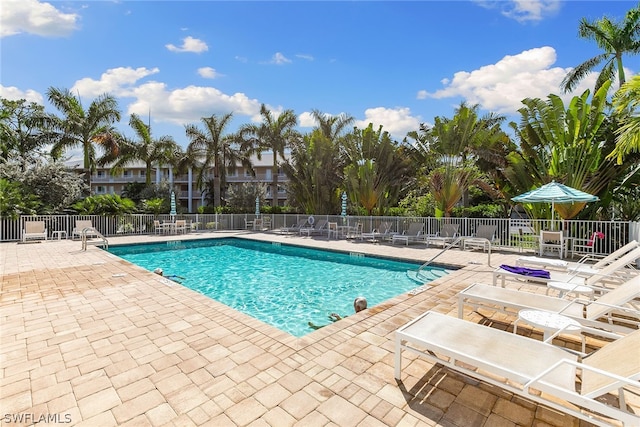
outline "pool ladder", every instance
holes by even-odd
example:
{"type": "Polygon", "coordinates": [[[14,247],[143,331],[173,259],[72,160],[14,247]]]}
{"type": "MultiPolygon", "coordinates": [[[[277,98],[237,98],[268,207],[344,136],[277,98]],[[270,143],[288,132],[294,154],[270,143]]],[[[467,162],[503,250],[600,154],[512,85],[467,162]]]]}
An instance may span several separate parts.
{"type": "Polygon", "coordinates": [[[437,258],[451,248],[459,244],[462,239],[461,237],[457,237],[451,242],[447,245],[439,252],[422,265],[415,271],[407,271],[407,274],[413,278],[415,272],[415,280],[420,281],[427,281],[434,280],[440,276],[437,275],[431,271],[426,272],[422,271],[427,267],[437,258]]]}
{"type": "Polygon", "coordinates": [[[104,249],[108,249],[108,241],[101,233],[96,230],[92,228],[87,227],[82,230],[82,250],[86,252],[88,244],[97,245],[101,245],[104,249]],[[96,235],[101,241],[89,241],[87,237],[87,232],[91,231],[91,235],[96,235]]]}

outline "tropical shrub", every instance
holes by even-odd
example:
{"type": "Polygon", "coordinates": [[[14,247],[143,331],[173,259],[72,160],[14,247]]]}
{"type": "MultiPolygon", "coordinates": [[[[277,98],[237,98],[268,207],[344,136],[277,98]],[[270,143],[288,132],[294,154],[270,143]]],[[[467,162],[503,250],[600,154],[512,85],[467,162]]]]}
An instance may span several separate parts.
{"type": "Polygon", "coordinates": [[[244,184],[232,186],[228,191],[227,207],[231,207],[234,212],[232,213],[255,213],[256,201],[256,197],[258,198],[261,210],[265,205],[266,184],[262,183],[242,183],[244,184]]]}
{"type": "Polygon", "coordinates": [[[24,214],[35,214],[41,204],[37,196],[26,192],[23,187],[19,182],[14,182],[0,177],[0,218],[6,218],[15,219],[24,214]]]}
{"type": "Polygon", "coordinates": [[[96,195],[85,198],[85,199],[75,203],[72,207],[81,215],[122,215],[128,213],[134,213],[136,210],[136,204],[131,200],[126,198],[122,198],[118,195],[114,194],[108,194],[106,195],[96,195]]]}
{"type": "Polygon", "coordinates": [[[452,212],[452,216],[458,217],[473,218],[498,218],[502,217],[503,213],[503,207],[499,204],[481,204],[477,205],[468,207],[458,207],[454,208],[452,212]]]}
{"type": "Polygon", "coordinates": [[[166,199],[160,198],[154,198],[147,200],[142,200],[141,202],[142,208],[145,213],[152,213],[156,217],[163,213],[168,213],[170,210],[170,203],[166,199]]]}
{"type": "MultiPolygon", "coordinates": [[[[58,213],[63,211],[84,194],[88,189],[81,176],[74,172],[68,170],[61,162],[37,163],[23,170],[18,163],[0,163],[0,178],[5,178],[10,181],[20,183],[23,195],[32,194],[41,202],[37,205],[38,213],[58,213]]],[[[37,206],[31,205],[32,209],[37,206]]]]}

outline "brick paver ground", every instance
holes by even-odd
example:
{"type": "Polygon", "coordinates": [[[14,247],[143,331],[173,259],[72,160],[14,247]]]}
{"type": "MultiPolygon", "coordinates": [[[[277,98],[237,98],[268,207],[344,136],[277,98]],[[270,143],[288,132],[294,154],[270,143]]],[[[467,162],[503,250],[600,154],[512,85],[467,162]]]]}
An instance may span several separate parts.
{"type": "MultiPolygon", "coordinates": [[[[517,252],[493,252],[489,267],[486,254],[453,249],[438,257],[438,262],[462,267],[457,271],[432,283],[432,288],[415,295],[403,294],[298,339],[190,290],[129,263],[93,246],[82,252],[80,242],[67,240],[30,244],[0,243],[1,306],[0,405],[3,425],[53,425],[106,426],[118,425],[305,426],[549,426],[577,426],[585,423],[507,393],[495,387],[472,380],[406,353],[401,383],[393,378],[394,330],[429,309],[457,316],[456,293],[474,282],[491,283],[491,272],[500,263],[513,263],[517,252]]],[[[419,245],[404,246],[281,236],[270,233],[233,233],[215,232],[176,237],[139,236],[110,239],[111,244],[175,239],[220,237],[230,235],[426,261],[440,251],[419,245]]],[[[514,319],[482,312],[493,320],[493,326],[508,329],[514,319]]],[[[483,321],[483,316],[469,312],[468,321],[483,321]]],[[[541,336],[536,330],[531,339],[541,336]]]]}

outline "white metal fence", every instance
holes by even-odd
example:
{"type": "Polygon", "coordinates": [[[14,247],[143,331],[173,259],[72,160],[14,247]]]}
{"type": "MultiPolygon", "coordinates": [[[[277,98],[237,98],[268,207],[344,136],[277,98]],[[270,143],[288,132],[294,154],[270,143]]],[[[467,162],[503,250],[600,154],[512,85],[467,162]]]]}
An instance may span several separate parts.
{"type": "MultiPolygon", "coordinates": [[[[479,218],[390,217],[367,216],[363,217],[349,216],[344,218],[338,215],[315,215],[314,220],[324,219],[341,224],[350,225],[361,223],[365,232],[378,228],[383,221],[393,224],[390,230],[401,232],[407,229],[410,223],[419,222],[424,223],[424,232],[428,234],[436,234],[445,222],[457,224],[460,236],[471,236],[479,225],[489,224],[497,227],[496,237],[500,246],[515,249],[534,245],[540,230],[563,230],[565,236],[575,239],[588,239],[596,231],[603,233],[605,238],[595,240],[594,253],[599,254],[607,254],[632,240],[640,240],[640,223],[621,221],[580,221],[576,220],[558,221],[498,218],[493,219],[479,218]]],[[[0,220],[0,241],[4,242],[21,240],[25,221],[45,221],[50,239],[55,231],[64,231],[70,239],[77,220],[90,220],[95,228],[106,237],[122,235],[154,234],[153,221],[157,219],[163,221],[182,219],[199,231],[232,230],[246,230],[246,224],[257,217],[253,214],[183,214],[172,217],[167,214],[158,216],[142,214],[117,216],[79,215],[55,215],[23,216],[15,220],[7,219],[0,220]]],[[[271,219],[272,230],[290,226],[308,218],[310,215],[294,214],[267,214],[271,219]]]]}

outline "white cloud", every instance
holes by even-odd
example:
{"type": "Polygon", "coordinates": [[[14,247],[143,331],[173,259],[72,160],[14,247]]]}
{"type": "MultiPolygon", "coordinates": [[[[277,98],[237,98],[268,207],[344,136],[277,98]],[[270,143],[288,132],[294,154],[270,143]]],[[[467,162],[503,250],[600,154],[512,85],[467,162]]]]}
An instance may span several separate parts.
{"type": "Polygon", "coordinates": [[[42,3],[35,0],[2,0],[2,4],[0,8],[0,37],[10,36],[22,33],[34,34],[39,36],[50,37],[60,37],[68,35],[77,29],[77,23],[80,15],[61,12],[49,3],[42,3]]]}
{"type": "Polygon", "coordinates": [[[280,65],[293,62],[291,60],[285,57],[282,53],[278,52],[276,52],[273,56],[270,62],[270,63],[280,65]]]}
{"type": "Polygon", "coordinates": [[[311,128],[317,125],[317,122],[310,112],[303,112],[298,116],[299,126],[305,128],[311,128]]]}
{"type": "Polygon", "coordinates": [[[371,122],[375,131],[381,125],[383,126],[382,130],[390,133],[392,137],[398,140],[402,140],[410,130],[417,130],[421,121],[420,116],[412,116],[409,108],[405,107],[387,108],[380,107],[365,109],[365,120],[355,120],[354,125],[361,129],[366,128],[371,122]]]}
{"type": "MultiPolygon", "coordinates": [[[[405,107],[387,108],[381,107],[365,109],[365,119],[361,120],[354,120],[353,126],[363,129],[368,127],[371,122],[375,131],[377,131],[379,126],[383,126],[382,130],[388,132],[395,140],[402,140],[406,135],[410,131],[418,129],[422,119],[418,116],[412,116],[409,108],[405,107]]],[[[303,112],[298,117],[300,127],[307,128],[312,128],[317,126],[317,122],[310,112],[303,112]]],[[[325,113],[328,117],[333,117],[333,114],[325,113]]],[[[351,130],[350,126],[347,130],[351,130]]]]}
{"type": "Polygon", "coordinates": [[[299,54],[295,55],[297,58],[304,59],[309,61],[313,61],[314,59],[315,58],[311,55],[305,54],[299,54]]]}
{"type": "Polygon", "coordinates": [[[418,91],[417,99],[433,98],[438,99],[457,97],[462,97],[471,104],[479,104],[482,108],[501,114],[511,114],[523,106],[521,100],[525,98],[539,98],[544,99],[552,93],[562,96],[565,102],[574,96],[594,87],[596,76],[592,74],[583,80],[573,93],[563,95],[560,86],[562,80],[571,69],[551,66],[556,62],[556,51],[549,46],[528,50],[513,56],[507,55],[495,64],[485,66],[470,72],[462,71],[455,73],[452,79],[442,79],[444,88],[431,93],[425,90],[418,91]]]}
{"type": "Polygon", "coordinates": [[[254,117],[259,114],[261,103],[254,99],[249,99],[244,93],[236,93],[232,95],[225,94],[213,87],[195,86],[191,85],[184,88],[169,90],[164,83],[156,82],[150,82],[141,85],[133,90],[132,95],[137,99],[128,107],[128,114],[135,113],[140,115],[147,114],[150,110],[155,121],[164,122],[180,125],[199,122],[202,117],[207,117],[213,114],[225,114],[232,111],[236,115],[243,115],[254,117]]]}
{"type": "Polygon", "coordinates": [[[515,0],[512,2],[504,2],[507,4],[512,3],[512,7],[502,11],[504,16],[514,19],[519,22],[535,21],[539,21],[555,14],[560,8],[560,0],[515,0]]]}
{"type": "Polygon", "coordinates": [[[12,86],[8,87],[6,86],[0,85],[0,97],[10,100],[17,100],[24,99],[29,102],[34,102],[43,105],[44,103],[44,99],[42,95],[36,91],[31,89],[24,91],[12,86]]]}
{"type": "Polygon", "coordinates": [[[208,47],[206,43],[201,40],[194,38],[190,36],[186,36],[183,40],[182,46],[178,47],[172,44],[168,44],[164,46],[170,51],[180,53],[187,52],[196,53],[200,53],[208,51],[208,47]]]}
{"type": "MultiPolygon", "coordinates": [[[[312,128],[318,125],[317,121],[311,112],[302,112],[298,117],[299,126],[306,128],[312,128]]],[[[327,118],[331,118],[336,116],[334,114],[326,113],[322,113],[327,118]]],[[[340,113],[339,115],[344,114],[346,117],[346,113],[340,113]]]]}
{"type": "Polygon", "coordinates": [[[210,79],[214,79],[221,76],[214,68],[208,67],[202,67],[197,70],[198,73],[201,77],[210,79]]]}
{"type": "Polygon", "coordinates": [[[110,69],[101,75],[100,79],[96,80],[87,77],[77,81],[71,89],[72,92],[78,93],[83,97],[95,97],[107,93],[117,96],[130,96],[134,85],[141,79],[150,75],[159,73],[159,68],[148,69],[144,67],[140,67],[135,69],[130,67],[117,67],[119,68],[110,69]]]}
{"type": "Polygon", "coordinates": [[[169,89],[164,82],[151,81],[140,83],[140,79],[159,73],[159,68],[148,69],[143,67],[135,69],[128,67],[121,67],[108,70],[102,74],[99,80],[85,78],[76,82],[71,91],[80,93],[83,98],[93,98],[107,92],[116,97],[123,97],[134,98],[133,102],[128,105],[126,114],[134,113],[146,116],[151,110],[154,121],[168,123],[181,126],[185,124],[199,122],[201,118],[215,114],[225,114],[232,111],[237,115],[244,115],[261,121],[259,113],[261,103],[254,99],[250,99],[243,93],[226,94],[213,87],[192,85],[182,88],[169,89]]]}
{"type": "Polygon", "coordinates": [[[559,11],[561,4],[561,0],[476,0],[477,5],[490,9],[499,9],[504,16],[522,23],[529,22],[537,22],[554,15],[559,11]]]}

